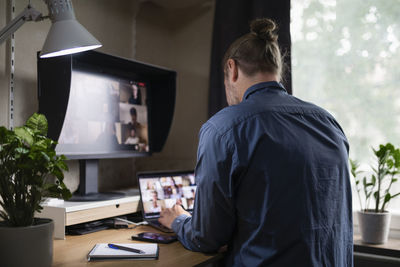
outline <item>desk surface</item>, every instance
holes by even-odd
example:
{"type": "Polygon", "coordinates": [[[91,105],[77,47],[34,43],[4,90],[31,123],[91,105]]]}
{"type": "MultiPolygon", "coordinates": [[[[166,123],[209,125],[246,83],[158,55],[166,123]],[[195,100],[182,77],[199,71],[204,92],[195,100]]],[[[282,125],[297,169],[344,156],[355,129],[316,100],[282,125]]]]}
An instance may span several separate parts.
{"type": "Polygon", "coordinates": [[[96,243],[135,243],[141,241],[132,241],[131,236],[138,233],[148,231],[159,232],[150,226],[140,226],[134,229],[105,230],[81,236],[67,236],[65,240],[54,240],[54,247],[53,266],[57,267],[93,266],[99,267],[110,266],[185,266],[193,266],[213,261],[221,257],[217,254],[213,255],[208,255],[201,253],[192,252],[184,248],[178,241],[170,244],[159,244],[160,247],[158,260],[119,260],[96,262],[87,262],[86,256],[96,243]]]}

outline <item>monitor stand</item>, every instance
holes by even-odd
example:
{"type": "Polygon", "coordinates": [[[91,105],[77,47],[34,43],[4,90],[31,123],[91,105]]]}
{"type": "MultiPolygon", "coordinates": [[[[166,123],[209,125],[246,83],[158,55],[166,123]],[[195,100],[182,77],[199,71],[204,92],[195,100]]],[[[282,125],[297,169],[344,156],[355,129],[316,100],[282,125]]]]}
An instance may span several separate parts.
{"type": "Polygon", "coordinates": [[[79,170],[80,181],[78,190],[73,195],[68,201],[82,202],[93,201],[101,201],[113,199],[121,198],[125,197],[125,194],[121,192],[106,192],[98,193],[98,169],[99,159],[86,159],[84,160],[79,160],[79,164],[80,172],[79,170]]]}

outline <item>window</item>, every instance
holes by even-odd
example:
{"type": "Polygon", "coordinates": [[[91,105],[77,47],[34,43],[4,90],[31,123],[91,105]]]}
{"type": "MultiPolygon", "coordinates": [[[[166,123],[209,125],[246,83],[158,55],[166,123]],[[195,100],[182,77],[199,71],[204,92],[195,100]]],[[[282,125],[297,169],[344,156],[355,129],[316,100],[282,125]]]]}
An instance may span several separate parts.
{"type": "MultiPolygon", "coordinates": [[[[375,1],[371,0],[344,0],[340,1],[330,0],[293,0],[291,10],[292,61],[293,89],[294,95],[306,101],[312,102],[326,109],[335,116],[347,135],[350,145],[350,157],[368,166],[373,162],[371,147],[377,148],[378,144],[390,142],[396,146],[400,147],[400,5],[398,0],[375,1]]],[[[389,209],[400,213],[400,196],[390,202],[389,209]]],[[[393,188],[392,193],[400,191],[400,181],[393,188]]],[[[353,194],[355,209],[359,208],[356,194],[353,194]]]]}

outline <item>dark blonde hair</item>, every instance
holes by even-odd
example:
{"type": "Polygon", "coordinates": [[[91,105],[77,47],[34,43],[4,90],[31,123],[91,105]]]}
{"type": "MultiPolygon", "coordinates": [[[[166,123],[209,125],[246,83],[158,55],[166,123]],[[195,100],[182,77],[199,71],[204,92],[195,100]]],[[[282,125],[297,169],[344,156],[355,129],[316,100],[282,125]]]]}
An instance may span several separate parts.
{"type": "Polygon", "coordinates": [[[269,72],[277,75],[279,79],[281,78],[283,65],[283,61],[278,43],[277,26],[275,22],[266,18],[254,19],[250,24],[250,33],[244,35],[232,43],[226,52],[223,61],[223,68],[226,74],[227,63],[228,59],[233,59],[241,70],[248,76],[252,76],[258,72],[269,72]]]}

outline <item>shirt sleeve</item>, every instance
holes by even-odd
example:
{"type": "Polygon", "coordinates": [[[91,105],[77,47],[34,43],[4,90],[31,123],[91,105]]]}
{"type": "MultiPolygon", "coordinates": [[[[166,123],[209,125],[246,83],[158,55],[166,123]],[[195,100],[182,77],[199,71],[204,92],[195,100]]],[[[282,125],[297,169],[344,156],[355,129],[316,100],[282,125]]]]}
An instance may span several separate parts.
{"type": "Polygon", "coordinates": [[[226,141],[227,137],[223,137],[218,133],[213,125],[206,123],[202,128],[200,132],[200,138],[198,152],[198,160],[195,173],[196,177],[197,189],[195,199],[194,209],[192,217],[184,215],[177,217],[172,224],[172,228],[176,233],[181,243],[188,249],[193,251],[210,252],[214,252],[228,243],[231,237],[236,223],[234,207],[232,198],[231,173],[234,167],[232,163],[232,150],[226,141]]]}

